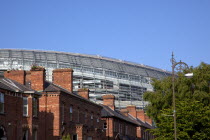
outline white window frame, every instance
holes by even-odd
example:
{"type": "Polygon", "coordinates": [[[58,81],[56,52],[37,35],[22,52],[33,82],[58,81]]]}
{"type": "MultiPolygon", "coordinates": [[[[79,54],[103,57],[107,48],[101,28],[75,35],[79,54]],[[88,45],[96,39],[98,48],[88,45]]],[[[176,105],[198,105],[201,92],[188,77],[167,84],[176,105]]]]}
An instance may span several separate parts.
{"type": "Polygon", "coordinates": [[[23,97],[23,116],[28,116],[28,97],[23,97]],[[26,113],[24,112],[24,108],[26,108],[26,113]],[[24,100],[25,100],[27,104],[24,104],[24,100]]]}

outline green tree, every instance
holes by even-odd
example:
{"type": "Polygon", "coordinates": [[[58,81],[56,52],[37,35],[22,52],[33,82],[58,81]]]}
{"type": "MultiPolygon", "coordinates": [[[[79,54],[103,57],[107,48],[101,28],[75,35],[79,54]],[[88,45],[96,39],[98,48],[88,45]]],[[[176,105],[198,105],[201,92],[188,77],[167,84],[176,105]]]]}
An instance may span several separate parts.
{"type": "MultiPolygon", "coordinates": [[[[176,104],[177,124],[177,138],[181,140],[197,140],[201,139],[204,140],[210,138],[210,77],[210,65],[203,63],[201,63],[198,67],[194,68],[191,67],[190,70],[187,70],[182,73],[178,73],[178,76],[176,76],[175,85],[176,104]],[[193,72],[194,76],[190,79],[183,76],[187,72],[193,72]]],[[[167,78],[160,80],[153,79],[154,92],[148,92],[144,94],[144,99],[150,102],[146,109],[146,114],[153,118],[156,123],[157,128],[151,131],[157,136],[156,139],[165,140],[170,140],[174,138],[173,118],[172,113],[173,115],[172,106],[172,81],[171,77],[167,77],[167,78]]]]}
{"type": "Polygon", "coordinates": [[[62,140],[71,140],[70,135],[69,133],[68,135],[64,135],[62,138],[62,140]]]}

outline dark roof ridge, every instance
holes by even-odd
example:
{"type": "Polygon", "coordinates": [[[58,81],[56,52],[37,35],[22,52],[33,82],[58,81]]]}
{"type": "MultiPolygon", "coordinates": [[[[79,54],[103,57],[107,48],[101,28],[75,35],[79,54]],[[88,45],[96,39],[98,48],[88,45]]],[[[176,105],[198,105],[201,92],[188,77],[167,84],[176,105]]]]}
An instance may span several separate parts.
{"type": "MultiPolygon", "coordinates": [[[[87,102],[98,106],[102,106],[100,105],[95,103],[85,98],[80,96],[81,95],[75,94],[74,93],[69,91],[62,87],[58,85],[53,83],[54,82],[46,81],[46,82],[50,84],[48,87],[51,85],[59,91],[62,92],[64,92],[75,97],[87,102]]],[[[43,90],[46,92],[48,92],[48,90],[43,90]]]]}
{"type": "Polygon", "coordinates": [[[42,94],[30,88],[25,85],[21,84],[14,80],[7,78],[2,78],[0,81],[0,82],[10,88],[10,89],[7,90],[13,90],[15,92],[30,93],[30,94],[33,93],[40,95],[42,94]]]}
{"type": "Polygon", "coordinates": [[[102,110],[102,117],[114,117],[125,121],[136,125],[140,125],[137,123],[133,120],[127,116],[123,115],[120,111],[111,109],[111,108],[105,105],[102,105],[103,109],[102,110]]]}

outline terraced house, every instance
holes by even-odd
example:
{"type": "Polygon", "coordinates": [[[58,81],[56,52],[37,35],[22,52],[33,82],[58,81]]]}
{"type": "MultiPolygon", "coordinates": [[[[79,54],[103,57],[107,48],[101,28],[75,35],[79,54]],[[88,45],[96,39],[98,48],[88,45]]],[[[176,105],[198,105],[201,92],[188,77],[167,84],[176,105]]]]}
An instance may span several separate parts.
{"type": "Polygon", "coordinates": [[[75,93],[73,90],[73,70],[68,68],[62,69],[56,69],[52,71],[52,81],[46,81],[46,73],[44,68],[39,66],[32,66],[30,71],[18,70],[12,70],[4,72],[4,78],[1,79],[0,86],[0,139],[47,140],[58,140],[68,136],[73,140],[112,140],[117,139],[134,140],[138,139],[145,140],[151,139],[144,129],[152,129],[151,124],[146,123],[146,118],[144,113],[139,116],[144,116],[144,122],[142,117],[139,118],[131,113],[135,112],[129,107],[125,108],[120,111],[115,109],[115,96],[110,94],[103,95],[103,104],[97,104],[89,100],[89,89],[85,88],[80,89],[75,93]]]}
{"type": "MultiPolygon", "coordinates": [[[[9,78],[22,84],[31,87],[34,91],[39,91],[41,96],[39,100],[39,114],[37,127],[38,131],[37,130],[38,135],[34,138],[41,140],[54,139],[60,139],[66,135],[70,135],[73,140],[94,139],[99,140],[102,135],[102,124],[100,121],[101,111],[102,107],[88,100],[89,89],[80,89],[76,95],[72,91],[72,69],[58,69],[53,71],[53,82],[49,82],[45,80],[45,69],[40,67],[32,67],[31,71],[11,71],[5,72],[5,77],[9,78]]],[[[32,139],[28,136],[32,134],[32,132],[25,135],[26,139],[32,139]]],[[[13,112],[14,109],[11,109],[11,112],[13,112]]],[[[13,108],[16,108],[14,105],[13,108]]]]}
{"type": "MultiPolygon", "coordinates": [[[[20,83],[10,79],[6,78],[2,78],[0,81],[0,139],[3,140],[14,140],[18,139],[27,140],[37,139],[39,131],[40,132],[41,131],[39,125],[39,108],[38,110],[39,104],[39,98],[41,95],[41,93],[35,91],[20,83]]],[[[19,73],[23,73],[23,71],[17,71],[13,73],[14,77],[19,76],[19,73]]]]}

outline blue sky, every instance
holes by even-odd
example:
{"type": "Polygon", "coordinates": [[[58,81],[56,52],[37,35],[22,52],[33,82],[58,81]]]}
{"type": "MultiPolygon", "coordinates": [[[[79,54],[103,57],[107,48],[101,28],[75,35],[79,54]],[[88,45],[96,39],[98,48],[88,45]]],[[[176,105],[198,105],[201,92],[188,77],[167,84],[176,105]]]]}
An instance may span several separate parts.
{"type": "Polygon", "coordinates": [[[198,66],[203,61],[210,64],[210,0],[0,0],[0,48],[36,49],[37,50],[48,50],[77,53],[99,55],[139,63],[163,69],[170,70],[171,66],[170,60],[172,51],[173,51],[177,60],[182,60],[191,66],[198,66]]]}

